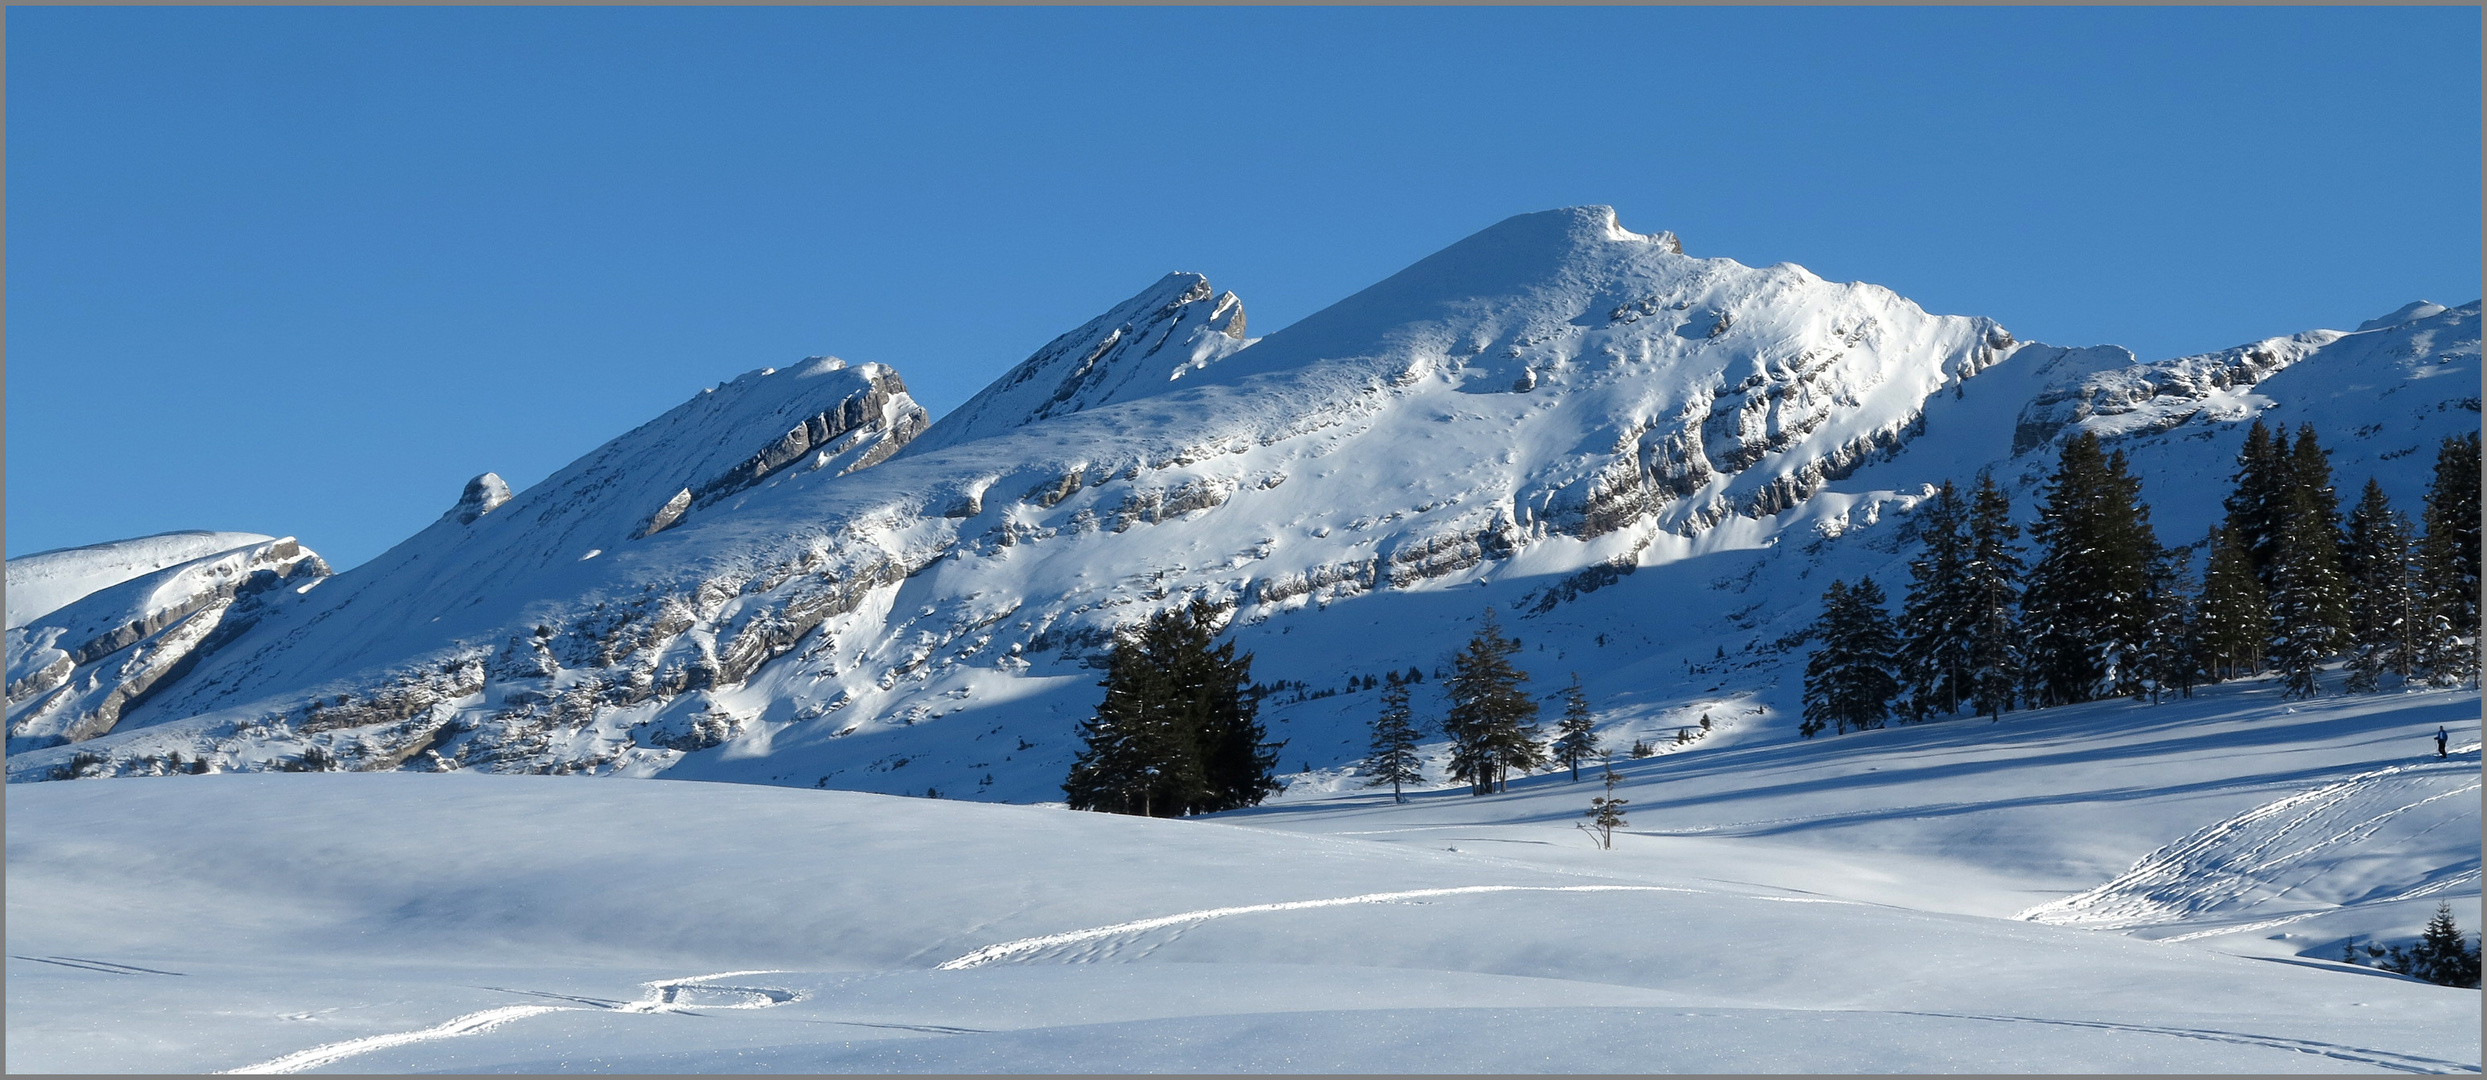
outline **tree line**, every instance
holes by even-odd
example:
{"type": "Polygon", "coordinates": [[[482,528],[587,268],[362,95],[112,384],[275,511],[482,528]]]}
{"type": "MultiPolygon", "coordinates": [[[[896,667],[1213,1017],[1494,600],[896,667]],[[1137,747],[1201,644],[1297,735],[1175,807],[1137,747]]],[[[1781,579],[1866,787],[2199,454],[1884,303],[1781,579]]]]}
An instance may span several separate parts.
{"type": "MultiPolygon", "coordinates": [[[[1444,688],[1447,705],[1440,727],[1451,743],[1450,778],[1468,782],[1472,796],[1506,791],[1510,774],[1558,766],[1568,768],[1576,782],[1581,763],[1598,757],[1603,750],[1594,732],[1594,716],[1576,673],[1562,692],[1565,710],[1551,737],[1541,728],[1538,700],[1522,687],[1531,677],[1510,660],[1522,648],[1519,641],[1503,633],[1491,609],[1485,611],[1478,630],[1453,658],[1444,688]]],[[[1404,802],[1404,785],[1425,782],[1417,744],[1425,732],[1411,710],[1407,681],[1389,676],[1367,754],[1361,763],[1372,787],[1391,786],[1395,801],[1404,802]]]]}
{"type": "Polygon", "coordinates": [[[2345,660],[2344,691],[2373,693],[2390,685],[2467,685],[2479,680],[2480,438],[2475,432],[2441,443],[2420,523],[2393,508],[2372,478],[2344,518],[2326,452],[2309,424],[2290,437],[2257,420],[2248,431],[2220,522],[2197,545],[2162,546],[2126,457],[2085,432],[2065,443],[2022,547],[2008,497],[1986,473],[1966,496],[1947,479],[1917,519],[1925,550],[1909,564],[1909,585],[1895,620],[1874,580],[1833,581],[1806,636],[1820,644],[1805,668],[1803,735],[1876,729],[1890,722],[2072,704],[2116,696],[2158,701],[2204,684],[2275,671],[2291,699],[2320,695],[2324,666],[2345,660]],[[2198,581],[2190,572],[2197,550],[2205,556],[2198,581]]]}
{"type": "MultiPolygon", "coordinates": [[[[1273,773],[1282,742],[1270,742],[1256,715],[1260,699],[1273,689],[1251,682],[1251,655],[1217,639],[1221,607],[1198,600],[1116,633],[1097,711],[1078,728],[1084,745],[1063,786],[1071,808],[1170,818],[1253,806],[1281,788],[1273,773]]],[[[1480,796],[1506,789],[1510,774],[1563,765],[1578,779],[1579,766],[1601,754],[1588,701],[1576,674],[1563,692],[1564,714],[1549,738],[1539,723],[1539,702],[1524,688],[1531,676],[1511,662],[1521,643],[1504,634],[1490,609],[1476,633],[1452,660],[1443,688],[1449,703],[1440,725],[1452,744],[1450,772],[1480,796]]],[[[1410,688],[1424,678],[1416,668],[1387,675],[1364,766],[1371,786],[1390,786],[1400,802],[1406,786],[1426,782],[1419,744],[1426,731],[1410,705],[1410,688]]]]}

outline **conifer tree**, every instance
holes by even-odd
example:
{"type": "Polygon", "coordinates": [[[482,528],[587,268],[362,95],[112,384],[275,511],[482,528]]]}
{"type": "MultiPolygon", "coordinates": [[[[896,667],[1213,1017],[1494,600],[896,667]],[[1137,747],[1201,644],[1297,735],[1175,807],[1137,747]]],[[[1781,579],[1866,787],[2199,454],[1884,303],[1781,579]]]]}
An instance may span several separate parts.
{"type": "Polygon", "coordinates": [[[2347,585],[2338,567],[2338,536],[2309,508],[2288,520],[2273,567],[2273,587],[2270,599],[2270,638],[2265,655],[2284,678],[2283,697],[2310,698],[2320,694],[2320,665],[2344,647],[2347,585]]]}
{"type": "Polygon", "coordinates": [[[2187,698],[2198,679],[2200,646],[2195,637],[2199,625],[2194,615],[2189,583],[2185,581],[2185,553],[2180,550],[2159,548],[2152,553],[2147,568],[2148,589],[2143,599],[2145,614],[2141,644],[2135,655],[2139,685],[2130,692],[2147,694],[2154,705],[2171,694],[2187,698]]]}
{"type": "Polygon", "coordinates": [[[2289,490],[2293,478],[2284,437],[2276,437],[2259,417],[2250,426],[2233,475],[2235,488],[2225,502],[2227,530],[2232,540],[2246,553],[2258,584],[2267,596],[2271,586],[2271,569],[2288,512],[2289,490]]]}
{"type": "Polygon", "coordinates": [[[2106,455],[2095,435],[2086,431],[2066,443],[2031,532],[2040,553],[2030,572],[2022,611],[2028,650],[2028,695],[2040,706],[2090,701],[2105,692],[2134,693],[2140,690],[2141,656],[2151,617],[2149,568],[2160,553],[2136,479],[2130,475],[2122,451],[2106,455]]]}
{"type": "Polygon", "coordinates": [[[1591,819],[1588,823],[1576,823],[1576,827],[1588,832],[1601,850],[1611,850],[1613,833],[1618,828],[1629,824],[1623,809],[1631,800],[1614,797],[1613,792],[1621,778],[1610,765],[1606,767],[1603,778],[1605,794],[1592,800],[1592,806],[1583,814],[1591,819]]]}
{"type": "Polygon", "coordinates": [[[1417,740],[1421,736],[1410,707],[1408,686],[1399,673],[1389,673],[1380,700],[1381,710],[1373,724],[1371,745],[1362,766],[1373,775],[1367,786],[1376,787],[1386,784],[1392,788],[1395,803],[1405,803],[1401,785],[1423,783],[1422,764],[1417,752],[1417,740]]]}
{"type": "Polygon", "coordinates": [[[1821,645],[1809,660],[1805,675],[1804,718],[1798,731],[1807,738],[1830,726],[1837,734],[1881,728],[1900,689],[1892,667],[1898,641],[1884,606],[1884,593],[1869,577],[1852,587],[1836,580],[1824,594],[1823,609],[1812,632],[1821,645]]]}
{"type": "Polygon", "coordinates": [[[2424,511],[2424,532],[2418,557],[2426,589],[2425,663],[2427,678],[2439,685],[2473,684],[2479,677],[2481,559],[2480,536],[2481,443],[2479,433],[2446,439],[2441,446],[2424,511]]]}
{"type": "Polygon", "coordinates": [[[2215,525],[2204,544],[2210,552],[2195,613],[2196,623],[2195,639],[2201,671],[2214,682],[2237,678],[2260,670],[2271,614],[2247,552],[2239,545],[2232,530],[2215,525]]]}
{"type": "Polygon", "coordinates": [[[1956,714],[1971,694],[1977,598],[1971,593],[1968,512],[1953,484],[1947,479],[1919,516],[1918,530],[1926,549],[1909,564],[1911,582],[1897,626],[1901,642],[1896,661],[1906,696],[1906,716],[1921,721],[1933,713],[1956,714]]]}
{"type": "MultiPolygon", "coordinates": [[[[2338,495],[2333,485],[2328,453],[2320,447],[2312,424],[2301,424],[2295,442],[2289,452],[2288,516],[2310,516],[2325,534],[2335,538],[2335,567],[2344,565],[2347,557],[2345,538],[2341,536],[2342,524],[2338,495]]],[[[2346,629],[2346,614],[2343,610],[2339,627],[2346,629]]]]}
{"type": "Polygon", "coordinates": [[[2467,944],[2451,912],[2448,901],[2439,901],[2439,909],[2430,919],[2412,953],[2408,974],[2441,985],[2476,989],[2481,985],[2481,954],[2478,946],[2467,944]]]}
{"type": "Polygon", "coordinates": [[[1281,787],[1273,777],[1279,744],[1266,743],[1249,674],[1251,655],[1236,656],[1233,642],[1215,643],[1218,608],[1198,599],[1184,607],[1158,613],[1137,627],[1118,632],[1098,710],[1079,730],[1086,744],[1063,787],[1073,808],[1162,816],[1212,812],[1254,805],[1281,787]]]}
{"type": "Polygon", "coordinates": [[[1563,716],[1557,727],[1556,736],[1551,748],[1554,761],[1570,768],[1572,782],[1577,782],[1580,762],[1598,755],[1600,749],[1593,727],[1594,721],[1588,700],[1580,685],[1577,673],[1573,673],[1569,684],[1563,693],[1565,708],[1563,716]]]}
{"type": "Polygon", "coordinates": [[[1520,687],[1529,677],[1511,663],[1510,657],[1519,651],[1519,642],[1503,635],[1490,607],[1477,633],[1453,660],[1444,728],[1453,741],[1453,776],[1471,782],[1473,795],[1491,794],[1506,784],[1511,768],[1531,769],[1544,762],[1544,748],[1538,743],[1537,702],[1520,687]]]}
{"type": "Polygon", "coordinates": [[[2023,568],[2015,542],[2020,531],[2010,518],[2009,498],[1988,474],[1981,474],[1978,488],[1971,501],[1966,540],[1967,560],[1963,568],[1963,593],[1972,607],[1964,623],[1969,635],[1969,698],[1974,710],[1995,719],[2014,705],[2015,690],[2023,675],[2022,631],[2018,613],[2023,568]]]}
{"type": "Polygon", "coordinates": [[[1146,634],[1135,627],[1118,633],[1101,686],[1106,694],[1093,715],[1078,728],[1085,745],[1063,786],[1070,808],[1149,816],[1179,816],[1183,807],[1205,794],[1206,784],[1195,745],[1169,708],[1171,680],[1148,653],[1146,634]]]}
{"type": "Polygon", "coordinates": [[[2370,477],[2348,521],[2347,575],[2350,646],[2354,651],[2344,689],[2354,693],[2375,692],[2381,688],[2381,677],[2388,672],[2405,680],[2416,670],[2422,611],[2412,575],[2413,536],[2407,517],[2391,509],[2380,484],[2370,477]]]}

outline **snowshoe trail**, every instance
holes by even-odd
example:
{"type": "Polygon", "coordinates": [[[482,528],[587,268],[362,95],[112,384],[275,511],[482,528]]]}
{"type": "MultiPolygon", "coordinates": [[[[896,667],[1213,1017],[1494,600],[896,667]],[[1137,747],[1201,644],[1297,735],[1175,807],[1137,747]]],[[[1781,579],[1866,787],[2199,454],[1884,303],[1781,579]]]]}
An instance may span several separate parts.
{"type": "Polygon", "coordinates": [[[1925,1012],[1903,1012],[1907,1015],[2076,1027],[2130,1032],[2260,1047],[2310,1054],[2393,1071],[2421,1074],[2481,1073],[2480,1065],[2423,1056],[2309,1040],[2207,1029],[2180,1028],[2095,1021],[2016,1016],[1925,1012]]]}
{"type": "Polygon", "coordinates": [[[226,1074],[285,1074],[323,1067],[360,1055],[409,1044],[479,1034],[517,1020],[549,1013],[595,1009],[629,1013],[672,1013],[700,1015],[686,1006],[720,1009],[748,1009],[772,1007],[801,999],[799,992],[776,988],[714,985],[713,980],[776,973],[776,969],[726,972],[644,983],[648,993],[637,1001],[626,1002],[499,987],[485,989],[579,1002],[575,1005],[513,1005],[471,1013],[419,1030],[362,1037],[313,1047],[249,1066],[222,1071],[226,1074]]]}
{"type": "Polygon", "coordinates": [[[1044,951],[1123,935],[1241,915],[1365,904],[1384,904],[1426,897],[1508,892],[1610,892],[1625,891],[1693,893],[1699,890],[1660,886],[1626,885],[1541,886],[1483,885],[1362,894],[1353,896],[1205,909],[1035,937],[986,946],[938,965],[937,970],[963,970],[1006,959],[1024,958],[1044,951]]]}
{"type": "Polygon", "coordinates": [[[515,1020],[551,1012],[574,1011],[575,1006],[509,1006],[466,1014],[434,1026],[414,1031],[370,1036],[313,1047],[261,1063],[223,1071],[227,1074],[285,1074],[321,1067],[359,1055],[398,1046],[481,1033],[515,1020]]]}
{"type": "Polygon", "coordinates": [[[186,973],[168,971],[84,958],[54,955],[49,957],[40,957],[17,954],[9,954],[12,958],[103,973],[127,975],[147,974],[186,977],[186,973]]]}

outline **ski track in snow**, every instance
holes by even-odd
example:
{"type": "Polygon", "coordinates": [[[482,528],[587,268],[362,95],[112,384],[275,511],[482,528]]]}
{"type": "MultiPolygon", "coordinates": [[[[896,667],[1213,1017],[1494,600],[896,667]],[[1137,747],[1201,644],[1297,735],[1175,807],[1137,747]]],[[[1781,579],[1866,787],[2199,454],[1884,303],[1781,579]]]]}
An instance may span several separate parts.
{"type": "Polygon", "coordinates": [[[482,1033],[512,1021],[552,1012],[583,1011],[589,1007],[627,1013],[689,1012],[680,1001],[685,990],[703,990],[760,999],[735,1002],[699,1002],[704,1008],[731,1009],[766,1008],[796,1000],[801,995],[782,989],[710,985],[712,980],[769,973],[780,969],[759,969],[659,980],[646,983],[649,993],[638,1001],[605,1005],[591,999],[532,991],[485,988],[581,1002],[585,1005],[526,1005],[508,1006],[466,1014],[431,1027],[414,1031],[369,1036],[321,1045],[253,1065],[222,1071],[226,1074],[286,1074],[322,1067],[365,1053],[415,1043],[482,1033]]]}
{"type": "Polygon", "coordinates": [[[223,1071],[228,1074],[285,1074],[323,1066],[357,1055],[401,1045],[479,1033],[511,1021],[545,1013],[575,1010],[573,1006],[518,1005],[486,1010],[457,1017],[436,1026],[415,1031],[371,1036],[314,1047],[257,1064],[223,1071]]]}
{"type": "Polygon", "coordinates": [[[1694,889],[1641,885],[1529,886],[1502,885],[1480,885],[1377,893],[1313,900],[1294,901],[1205,909],[1029,938],[986,946],[938,965],[937,970],[961,970],[1062,945],[1245,914],[1393,902],[1424,897],[1507,892],[1597,892],[1630,891],[1696,893],[1694,889]]]}
{"type": "MultiPolygon", "coordinates": [[[[2360,803],[2389,794],[2386,786],[2444,770],[2438,761],[2382,767],[2279,799],[2200,829],[2145,856],[2123,874],[2089,890],[2020,911],[2014,918],[2045,923],[2120,930],[2190,921],[2224,904],[2249,898],[2260,887],[2289,891],[2275,876],[2320,850],[2367,839],[2393,819],[2437,800],[2476,793],[2481,785],[2476,781],[2411,800],[2386,797],[2380,810],[2370,811],[2360,803]]],[[[2248,924],[2196,931],[2165,940],[2183,941],[2292,923],[2334,909],[2328,906],[2248,924]]],[[[2390,897],[2369,897],[2367,902],[2429,895],[2478,878],[2477,867],[2447,878],[2417,883],[2390,897]]],[[[2480,743],[2454,748],[2453,754],[2477,753],[2480,743]]]]}
{"type": "MultiPolygon", "coordinates": [[[[517,1005],[466,1014],[428,1028],[326,1044],[226,1072],[232,1074],[284,1074],[322,1067],[365,1053],[414,1043],[482,1033],[512,1021],[547,1013],[599,1009],[628,1013],[688,1013],[687,1003],[718,1009],[768,1008],[800,999],[800,993],[776,988],[714,985],[714,980],[773,973],[781,969],[757,969],[652,981],[641,1000],[624,1003],[537,991],[484,988],[580,1002],[576,1005],[517,1005]],[[687,992],[739,995],[742,1000],[684,1002],[687,992]]],[[[1562,886],[1482,885],[1384,892],[1341,897],[1210,908],[1014,940],[985,946],[938,965],[935,970],[964,970],[1065,945],[1248,914],[1401,902],[1431,897],[1518,892],[1700,892],[1691,888],[1617,884],[1562,886]]],[[[2213,826],[2145,858],[2134,870],[2095,890],[2020,913],[2019,918],[2047,922],[2078,922],[2090,902],[2160,880],[2195,854],[2248,827],[2306,805],[2327,808],[2383,779],[2419,766],[2393,766],[2280,800],[2213,826]],[[2074,917],[2040,917],[2059,908],[2074,917]]],[[[2307,1053],[2380,1068],[2413,1073],[2480,1072],[2477,1065],[2359,1047],[2234,1032],[2032,1017],[1899,1011],[1903,1015],[2083,1027],[2222,1042],[2307,1053]]],[[[2414,806],[2479,789],[2475,783],[2456,791],[2440,793],[2358,823],[2365,827],[2414,806]]],[[[1759,896],[1752,899],[1797,903],[1849,903],[1824,898],[1759,896]]],[[[870,1025],[954,1034],[978,1030],[875,1023],[870,1025]]],[[[2227,928],[2170,939],[2177,940],[2238,930],[2227,928]]],[[[2320,847],[2344,838],[2343,833],[2316,841],[2320,847]]],[[[2307,916],[2300,915],[2272,921],[2273,926],[2307,916]]],[[[2432,883],[2418,891],[2438,891],[2443,883],[2432,883]]]]}
{"type": "MultiPolygon", "coordinates": [[[[594,1008],[627,1013],[687,1012],[683,998],[686,991],[743,995],[740,1002],[696,1002],[703,1008],[735,1009],[766,1008],[796,1000],[800,995],[782,989],[713,985],[713,980],[774,973],[777,969],[722,972],[646,983],[649,993],[638,1001],[611,1005],[574,996],[496,987],[483,988],[581,1002],[577,1005],[515,1005],[466,1014],[434,1026],[414,1031],[370,1036],[313,1047],[261,1063],[225,1071],[229,1074],[284,1074],[325,1066],[365,1053],[415,1043],[481,1033],[511,1021],[548,1013],[594,1008]]],[[[1205,909],[1011,941],[983,947],[937,966],[936,970],[962,970],[1063,945],[1238,915],[1403,901],[1427,897],[1512,892],[1699,892],[1693,889],[1643,885],[1534,886],[1480,885],[1364,894],[1354,896],[1205,909]]],[[[1791,902],[1842,903],[1818,898],[1757,897],[1791,902]]]]}
{"type": "Polygon", "coordinates": [[[1896,1015],[1905,1015],[2064,1026],[2150,1034],[2268,1048],[2310,1054],[2401,1072],[2427,1074],[2481,1072],[2480,1065],[2381,1050],[2314,1041],[2207,1029],[2174,1028],[2099,1021],[2056,1019],[2020,1016],[1901,1011],[1896,1015]]]}

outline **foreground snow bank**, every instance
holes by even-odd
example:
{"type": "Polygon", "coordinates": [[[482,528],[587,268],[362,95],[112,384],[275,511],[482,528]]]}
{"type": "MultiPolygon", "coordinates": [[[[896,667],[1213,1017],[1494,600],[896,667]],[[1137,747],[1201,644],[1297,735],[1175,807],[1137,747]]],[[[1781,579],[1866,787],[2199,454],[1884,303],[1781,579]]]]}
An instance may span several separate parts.
{"type": "MultiPolygon", "coordinates": [[[[8,791],[8,1061],[11,1071],[1225,1071],[2475,1071],[2478,995],[2027,921],[1921,910],[1686,872],[1652,860],[1517,860],[1472,844],[1390,843],[1206,821],[1141,820],[1058,810],[735,785],[447,774],[308,774],[189,777],[12,786],[8,791]]],[[[1569,828],[1546,806],[1540,836],[1569,828]]]]}

